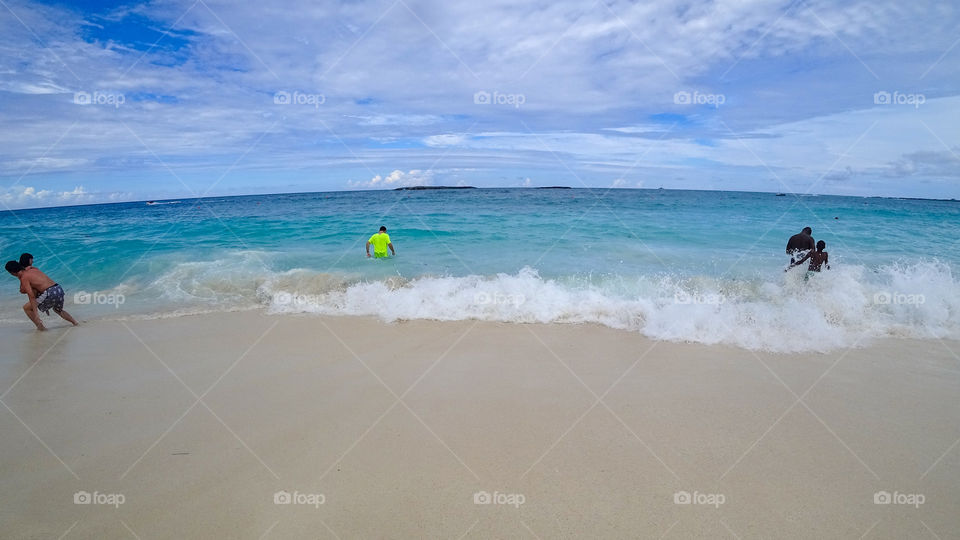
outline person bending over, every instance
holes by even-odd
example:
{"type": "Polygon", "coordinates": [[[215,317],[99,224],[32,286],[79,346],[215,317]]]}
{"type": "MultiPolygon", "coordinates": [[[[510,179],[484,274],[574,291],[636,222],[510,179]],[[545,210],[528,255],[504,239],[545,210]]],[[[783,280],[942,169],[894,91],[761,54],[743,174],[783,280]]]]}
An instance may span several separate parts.
{"type": "Polygon", "coordinates": [[[65,293],[61,286],[53,281],[45,274],[35,267],[24,268],[18,261],[8,261],[5,266],[5,270],[20,281],[20,290],[28,296],[28,301],[23,307],[24,312],[40,331],[46,330],[38,313],[42,311],[48,315],[51,309],[65,320],[77,327],[78,322],[67,312],[63,308],[65,293]]]}

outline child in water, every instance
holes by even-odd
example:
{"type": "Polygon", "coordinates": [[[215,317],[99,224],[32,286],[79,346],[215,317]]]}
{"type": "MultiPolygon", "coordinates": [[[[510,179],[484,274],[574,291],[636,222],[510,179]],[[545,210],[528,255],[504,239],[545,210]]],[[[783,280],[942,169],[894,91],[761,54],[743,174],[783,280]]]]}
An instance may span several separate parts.
{"type": "Polygon", "coordinates": [[[809,259],[808,271],[815,272],[820,272],[823,266],[826,266],[826,269],[830,269],[828,262],[828,252],[824,251],[825,247],[825,242],[821,240],[817,242],[815,251],[812,250],[806,254],[803,258],[790,265],[790,268],[800,265],[809,259]]]}

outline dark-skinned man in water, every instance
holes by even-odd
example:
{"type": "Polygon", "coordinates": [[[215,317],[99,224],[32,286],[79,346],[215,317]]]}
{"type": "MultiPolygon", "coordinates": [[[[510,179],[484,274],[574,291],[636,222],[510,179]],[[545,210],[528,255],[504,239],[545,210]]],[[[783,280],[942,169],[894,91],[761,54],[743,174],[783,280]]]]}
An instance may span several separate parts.
{"type": "Polygon", "coordinates": [[[40,310],[48,315],[51,309],[65,320],[77,327],[78,322],[67,312],[63,308],[65,294],[62,287],[38,269],[33,267],[24,268],[18,261],[8,261],[5,266],[5,270],[20,281],[20,290],[28,296],[28,301],[23,307],[24,312],[36,326],[37,330],[46,330],[39,316],[40,310]]]}
{"type": "Polygon", "coordinates": [[[806,226],[801,232],[790,237],[786,246],[786,254],[791,256],[790,263],[791,267],[797,263],[797,260],[807,253],[816,249],[816,244],[812,236],[812,229],[806,226]]]}

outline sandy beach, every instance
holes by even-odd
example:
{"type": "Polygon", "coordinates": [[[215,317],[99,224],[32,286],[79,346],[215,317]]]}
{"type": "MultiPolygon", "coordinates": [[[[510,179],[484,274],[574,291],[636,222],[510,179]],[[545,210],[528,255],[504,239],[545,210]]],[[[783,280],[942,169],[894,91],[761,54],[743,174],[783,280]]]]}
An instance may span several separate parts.
{"type": "Polygon", "coordinates": [[[391,324],[355,317],[276,316],[249,312],[124,322],[100,321],[36,334],[25,325],[3,328],[2,401],[2,536],[6,538],[727,538],[957,538],[960,531],[960,408],[960,364],[956,342],[890,340],[828,354],[778,355],[722,347],[651,341],[637,334],[586,325],[541,325],[416,321],[391,324]]]}

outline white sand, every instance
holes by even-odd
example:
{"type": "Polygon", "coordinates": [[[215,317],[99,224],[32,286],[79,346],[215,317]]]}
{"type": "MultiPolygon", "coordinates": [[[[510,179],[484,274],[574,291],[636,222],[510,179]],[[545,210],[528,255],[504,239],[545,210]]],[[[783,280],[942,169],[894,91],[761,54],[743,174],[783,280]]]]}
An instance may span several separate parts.
{"type": "Polygon", "coordinates": [[[893,340],[823,355],[773,355],[730,348],[649,341],[640,335],[591,326],[416,322],[389,325],[370,319],[273,316],[252,312],[121,323],[103,321],[36,334],[27,325],[3,328],[2,390],[0,454],[0,538],[308,538],[960,538],[960,360],[955,342],[893,340]],[[273,504],[275,491],[324,495],[322,506],[273,504]],[[124,496],[122,506],[73,504],[79,490],[124,496]],[[874,505],[874,493],[922,494],[923,505],[874,505]],[[677,491],[697,492],[702,500],[724,501],[720,506],[674,504],[677,491]],[[497,492],[520,506],[473,503],[478,491],[497,492]]]}

